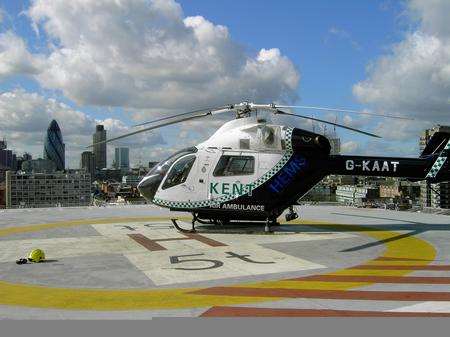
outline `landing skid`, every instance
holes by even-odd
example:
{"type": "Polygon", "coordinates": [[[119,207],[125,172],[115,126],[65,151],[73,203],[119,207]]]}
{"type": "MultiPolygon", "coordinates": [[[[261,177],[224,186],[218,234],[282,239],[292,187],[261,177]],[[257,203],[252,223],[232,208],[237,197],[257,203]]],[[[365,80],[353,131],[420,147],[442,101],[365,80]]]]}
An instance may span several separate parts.
{"type": "MultiPolygon", "coordinates": [[[[197,231],[195,227],[195,223],[198,222],[201,224],[216,224],[216,225],[220,223],[220,221],[224,222],[223,220],[210,220],[210,222],[207,222],[202,220],[197,217],[197,213],[196,215],[194,212],[192,222],[192,227],[190,230],[182,228],[178,223],[177,224],[178,219],[171,219],[172,224],[173,224],[177,231],[184,233],[196,233],[197,231]]],[[[280,225],[277,221],[272,218],[267,218],[266,222],[265,223],[264,232],[268,233],[272,233],[273,232],[271,228],[273,226],[280,226],[280,225]]],[[[228,220],[226,223],[228,224],[229,222],[228,220]]]]}
{"type": "Polygon", "coordinates": [[[190,230],[188,230],[181,227],[177,224],[177,220],[179,219],[171,219],[172,223],[176,229],[180,232],[185,233],[196,233],[194,222],[193,220],[192,229],[190,230]]]}

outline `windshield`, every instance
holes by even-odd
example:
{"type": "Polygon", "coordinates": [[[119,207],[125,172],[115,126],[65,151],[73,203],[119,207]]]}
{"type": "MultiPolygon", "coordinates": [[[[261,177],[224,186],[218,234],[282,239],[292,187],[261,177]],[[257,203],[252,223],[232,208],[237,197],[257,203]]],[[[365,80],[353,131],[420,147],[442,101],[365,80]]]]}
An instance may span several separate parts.
{"type": "Polygon", "coordinates": [[[185,182],[194,163],[196,158],[195,155],[189,155],[184,157],[183,157],[176,162],[172,167],[170,171],[167,175],[167,177],[162,187],[164,189],[166,189],[180,184],[185,182]]]}
{"type": "Polygon", "coordinates": [[[179,151],[159,163],[148,172],[147,176],[157,175],[164,176],[175,161],[184,156],[188,154],[195,153],[198,151],[196,147],[191,147],[179,151]]]}

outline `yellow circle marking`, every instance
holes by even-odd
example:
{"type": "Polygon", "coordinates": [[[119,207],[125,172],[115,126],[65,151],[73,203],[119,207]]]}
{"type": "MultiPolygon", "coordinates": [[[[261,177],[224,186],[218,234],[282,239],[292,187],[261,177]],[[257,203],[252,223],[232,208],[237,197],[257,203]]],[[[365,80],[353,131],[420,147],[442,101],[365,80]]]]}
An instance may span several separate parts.
{"type": "MultiPolygon", "coordinates": [[[[116,290],[110,289],[75,289],[11,283],[0,281],[0,304],[7,305],[47,308],[55,308],[77,310],[117,310],[174,309],[232,305],[272,300],[277,298],[256,297],[197,295],[189,293],[201,288],[116,290]]],[[[398,240],[394,240],[398,233],[360,226],[328,224],[323,222],[299,220],[292,223],[313,225],[334,230],[356,232],[367,235],[379,241],[383,241],[386,249],[381,257],[417,259],[416,265],[425,265],[434,260],[436,252],[432,245],[417,237],[403,237],[398,240]]],[[[39,231],[46,229],[95,224],[122,223],[137,221],[150,221],[167,220],[167,217],[128,217],[126,218],[116,218],[68,221],[26,226],[4,228],[0,229],[0,236],[39,231]]],[[[359,282],[324,282],[302,281],[277,280],[265,282],[249,283],[237,286],[257,287],[309,289],[345,290],[370,284],[359,282]]],[[[404,275],[410,272],[406,270],[365,270],[345,269],[329,274],[346,275],[404,275]]],[[[385,264],[392,265],[393,261],[379,261],[371,260],[366,264],[385,264]]]]}

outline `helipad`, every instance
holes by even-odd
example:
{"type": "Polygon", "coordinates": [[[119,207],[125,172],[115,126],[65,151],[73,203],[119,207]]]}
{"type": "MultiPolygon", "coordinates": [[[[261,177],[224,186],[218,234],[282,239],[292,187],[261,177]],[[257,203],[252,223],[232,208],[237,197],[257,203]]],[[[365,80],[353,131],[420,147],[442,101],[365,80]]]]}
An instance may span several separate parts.
{"type": "MultiPolygon", "coordinates": [[[[143,319],[159,316],[450,316],[450,217],[425,214],[339,207],[312,206],[299,208],[302,220],[280,225],[274,234],[264,234],[254,226],[231,231],[202,228],[199,233],[179,233],[172,227],[170,219],[174,214],[151,206],[117,206],[98,208],[70,208],[12,210],[0,211],[0,315],[4,318],[76,319],[80,318],[143,319]],[[41,248],[46,252],[47,263],[16,265],[15,260],[24,257],[32,248],[41,248]]],[[[190,218],[175,214],[187,226],[190,218]]]]}

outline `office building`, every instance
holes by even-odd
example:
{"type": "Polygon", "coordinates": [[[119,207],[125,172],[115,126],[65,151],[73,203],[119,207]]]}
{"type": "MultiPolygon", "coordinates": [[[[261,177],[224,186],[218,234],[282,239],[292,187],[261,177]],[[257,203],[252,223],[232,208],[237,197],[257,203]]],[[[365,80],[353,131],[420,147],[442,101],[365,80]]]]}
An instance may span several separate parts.
{"type": "Polygon", "coordinates": [[[379,187],[369,186],[341,185],[343,186],[337,186],[336,191],[336,201],[346,205],[365,205],[369,203],[373,203],[379,199],[379,187]]]}
{"type": "Polygon", "coordinates": [[[119,169],[111,169],[103,168],[105,169],[97,170],[96,173],[96,179],[100,181],[111,181],[120,182],[122,181],[122,177],[123,175],[121,170],[119,169]]]}
{"type": "Polygon", "coordinates": [[[56,171],[57,171],[57,167],[54,161],[47,159],[37,158],[39,159],[35,159],[24,161],[21,165],[21,170],[27,173],[52,173],[56,171]]]}
{"type": "Polygon", "coordinates": [[[49,174],[45,173],[15,173],[11,171],[6,171],[6,190],[5,194],[6,204],[6,208],[28,208],[51,207],[88,206],[91,202],[91,179],[89,173],[53,173],[49,174]]]}
{"type": "Polygon", "coordinates": [[[50,160],[54,162],[58,171],[63,171],[65,168],[65,146],[59,126],[56,120],[52,120],[47,130],[47,131],[44,143],[44,159],[50,160]]]}
{"type": "Polygon", "coordinates": [[[106,130],[105,130],[103,125],[96,125],[96,131],[93,135],[93,143],[94,145],[93,150],[95,161],[95,167],[98,171],[107,167],[107,148],[106,143],[102,143],[98,144],[99,142],[103,142],[106,141],[106,130]]]}
{"type": "Polygon", "coordinates": [[[115,149],[115,161],[114,161],[116,170],[117,169],[126,170],[129,170],[130,166],[129,161],[129,148],[125,147],[118,147],[116,148],[115,149]]]}
{"type": "Polygon", "coordinates": [[[4,181],[5,177],[6,171],[10,170],[15,171],[17,170],[17,160],[16,156],[12,151],[7,149],[7,143],[5,139],[1,140],[0,141],[0,183],[4,181]]]}
{"type": "MultiPolygon", "coordinates": [[[[448,182],[439,183],[435,184],[431,184],[426,181],[421,181],[421,206],[424,207],[450,209],[450,183],[448,182]]],[[[450,133],[450,126],[442,126],[438,125],[430,129],[427,129],[423,132],[419,142],[420,152],[422,152],[435,132],[443,132],[450,133]]]]}
{"type": "Polygon", "coordinates": [[[133,187],[136,187],[142,179],[143,177],[135,175],[126,175],[122,177],[122,184],[133,187]]]}
{"type": "Polygon", "coordinates": [[[16,170],[17,168],[17,160],[16,156],[12,151],[7,149],[7,143],[4,139],[0,141],[0,169],[7,169],[16,170]]]}
{"type": "Polygon", "coordinates": [[[6,187],[5,182],[0,182],[0,209],[2,209],[6,207],[6,203],[5,192],[6,187]]]}
{"type": "Polygon", "coordinates": [[[91,175],[91,180],[94,180],[95,176],[95,158],[94,154],[90,151],[86,151],[81,154],[81,157],[80,168],[91,175]]]}

